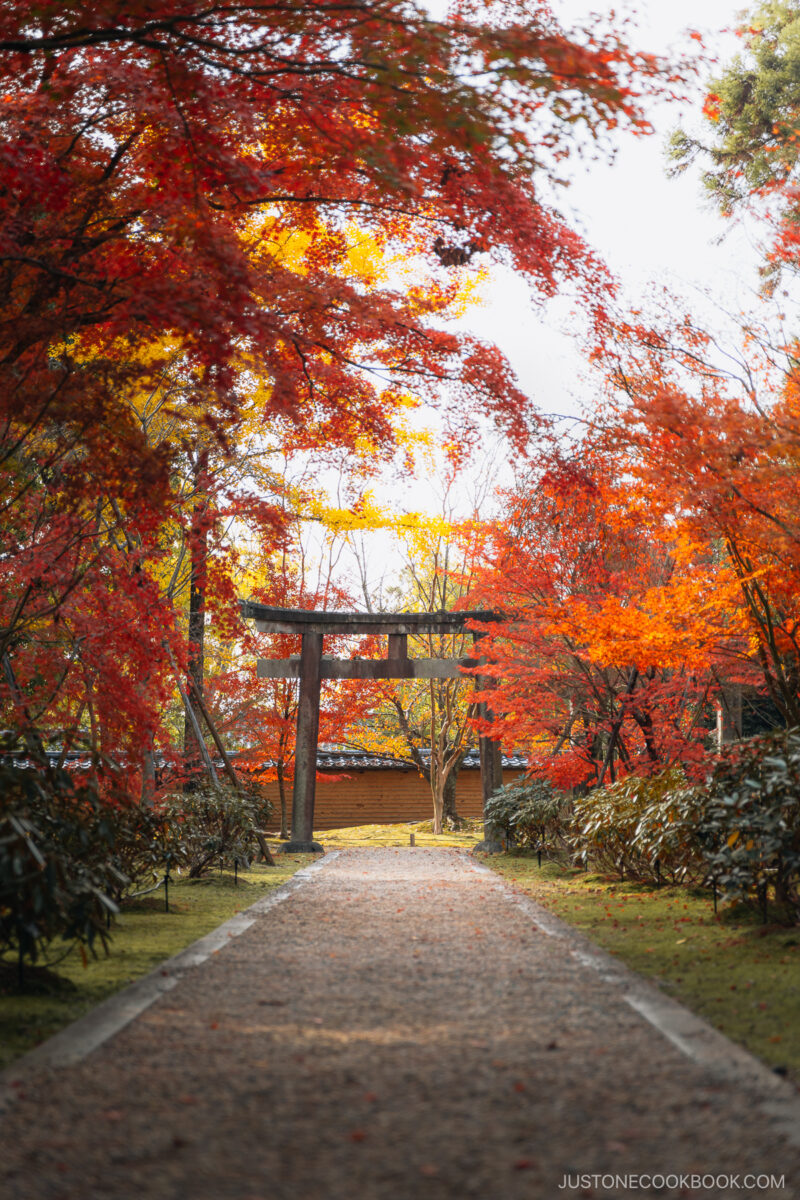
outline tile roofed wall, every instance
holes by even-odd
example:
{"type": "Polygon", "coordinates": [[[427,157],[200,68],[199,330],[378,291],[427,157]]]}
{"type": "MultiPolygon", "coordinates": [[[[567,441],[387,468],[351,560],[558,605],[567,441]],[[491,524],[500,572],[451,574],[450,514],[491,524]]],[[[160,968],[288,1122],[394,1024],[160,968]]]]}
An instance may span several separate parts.
{"type": "MultiPolygon", "coordinates": [[[[390,755],[369,754],[362,750],[319,750],[317,756],[317,769],[326,772],[341,772],[345,770],[416,770],[415,764],[408,758],[394,758],[390,755]]],[[[75,770],[89,770],[92,758],[82,750],[69,750],[65,756],[65,765],[75,770]]],[[[503,770],[524,770],[527,765],[524,755],[514,754],[510,755],[503,754],[503,770]]],[[[478,750],[470,750],[462,763],[461,770],[480,770],[481,762],[478,750]]],[[[13,767],[36,767],[30,757],[12,757],[13,767]]],[[[60,750],[47,750],[47,757],[51,767],[56,765],[60,757],[60,750]]],[[[247,762],[247,768],[263,769],[272,765],[266,758],[263,762],[247,762]]],[[[222,760],[212,755],[215,766],[222,767],[222,760]]],[[[156,767],[164,767],[164,761],[157,756],[156,767]]],[[[422,750],[423,761],[429,757],[428,751],[422,750]]],[[[230,759],[235,763],[237,755],[233,754],[230,759]]]]}
{"type": "MultiPolygon", "coordinates": [[[[338,772],[350,770],[417,770],[411,760],[399,759],[386,755],[374,754],[353,750],[330,750],[320,749],[317,758],[317,769],[324,772],[338,772]]],[[[73,769],[86,770],[92,765],[90,756],[79,750],[71,750],[65,757],[65,764],[73,769]]],[[[524,756],[518,754],[502,755],[503,770],[524,771],[527,764],[524,756]]],[[[461,770],[479,770],[480,765],[478,749],[468,752],[462,764],[461,770]]],[[[21,768],[35,766],[34,760],[17,756],[12,759],[14,765],[21,768]]],[[[59,761],[60,752],[57,748],[45,751],[50,764],[54,766],[59,761]]],[[[248,762],[248,768],[263,769],[273,765],[266,759],[260,762],[248,762]]],[[[219,758],[212,756],[215,765],[221,768],[223,764],[219,758]]],[[[164,766],[164,760],[157,757],[156,764],[159,768],[164,766]]],[[[421,755],[425,761],[430,755],[424,749],[421,755]]],[[[230,756],[235,763],[238,756],[234,753],[230,756]]]]}
{"type": "MultiPolygon", "coordinates": [[[[415,769],[414,764],[409,760],[351,750],[330,750],[320,749],[317,758],[318,770],[327,771],[351,769],[355,770],[376,769],[415,769]]],[[[503,769],[524,770],[527,765],[525,757],[521,755],[509,755],[503,754],[502,759],[503,769]]],[[[480,764],[478,748],[468,751],[462,764],[461,770],[479,770],[480,764]]],[[[426,762],[429,756],[429,751],[422,751],[422,757],[426,762]]]]}

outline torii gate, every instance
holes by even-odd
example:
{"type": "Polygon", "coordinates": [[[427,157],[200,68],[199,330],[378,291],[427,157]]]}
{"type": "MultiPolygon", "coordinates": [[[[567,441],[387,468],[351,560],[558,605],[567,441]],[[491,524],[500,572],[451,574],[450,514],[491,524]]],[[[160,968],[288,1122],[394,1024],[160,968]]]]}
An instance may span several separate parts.
{"type": "MultiPolygon", "coordinates": [[[[284,659],[258,659],[257,670],[258,678],[296,678],[300,680],[292,809],[291,840],[281,847],[284,852],[321,852],[323,847],[313,840],[313,830],[321,679],[431,679],[460,678],[462,668],[479,666],[479,659],[409,659],[407,641],[409,635],[462,632],[467,621],[495,620],[497,615],[484,611],[420,613],[371,613],[318,611],[274,608],[252,601],[240,601],[243,618],[254,620],[257,631],[302,635],[301,656],[284,659]],[[386,659],[338,659],[323,657],[323,641],[325,634],[388,635],[388,655],[386,659]]],[[[483,803],[502,785],[501,744],[482,736],[479,741],[483,803]]],[[[484,840],[475,848],[493,852],[502,848],[496,832],[484,822],[484,840]]],[[[488,714],[484,702],[478,708],[482,717],[488,714]]],[[[480,690],[483,680],[476,675],[475,686],[480,690]]],[[[484,635],[473,631],[473,644],[484,635]]]]}

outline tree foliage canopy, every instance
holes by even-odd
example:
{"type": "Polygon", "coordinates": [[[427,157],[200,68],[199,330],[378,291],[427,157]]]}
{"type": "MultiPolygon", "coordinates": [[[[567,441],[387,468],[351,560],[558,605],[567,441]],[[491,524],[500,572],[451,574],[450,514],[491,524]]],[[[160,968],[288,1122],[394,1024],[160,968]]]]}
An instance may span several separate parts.
{"type": "Polygon", "coordinates": [[[709,85],[703,111],[708,141],[677,131],[672,140],[672,155],[679,171],[699,157],[704,164],[703,179],[706,189],[726,216],[750,210],[766,218],[771,228],[766,253],[766,276],[773,281],[779,266],[796,265],[798,240],[796,227],[800,210],[797,127],[800,114],[800,8],[795,0],[767,0],[746,14],[737,32],[744,48],[709,85]]]}

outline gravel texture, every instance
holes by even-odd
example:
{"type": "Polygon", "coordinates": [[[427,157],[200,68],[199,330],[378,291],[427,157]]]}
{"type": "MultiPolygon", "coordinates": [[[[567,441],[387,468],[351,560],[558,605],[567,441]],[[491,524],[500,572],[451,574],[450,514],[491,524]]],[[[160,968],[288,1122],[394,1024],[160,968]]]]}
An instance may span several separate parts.
{"type": "Polygon", "coordinates": [[[533,922],[530,906],[517,905],[459,852],[416,849],[347,850],[203,964],[76,1067],[25,1074],[3,1118],[0,1193],[4,1200],[249,1200],[555,1200],[559,1197],[800,1197],[800,1150],[789,1145],[745,1087],[732,1087],[691,1061],[624,1002],[619,989],[533,922]],[[740,1185],[690,1190],[678,1186],[625,1188],[612,1181],[575,1181],[575,1176],[658,1174],[740,1177],[740,1185]],[[784,1188],[743,1187],[747,1173],[785,1175],[784,1188]]]}

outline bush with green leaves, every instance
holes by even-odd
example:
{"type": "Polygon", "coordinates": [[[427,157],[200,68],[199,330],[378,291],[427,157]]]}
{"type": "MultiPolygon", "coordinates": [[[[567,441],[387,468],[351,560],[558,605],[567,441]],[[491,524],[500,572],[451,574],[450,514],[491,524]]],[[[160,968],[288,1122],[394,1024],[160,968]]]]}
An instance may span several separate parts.
{"type": "Polygon", "coordinates": [[[503,834],[508,842],[522,848],[539,849],[552,856],[564,851],[568,817],[568,804],[563,794],[556,791],[548,780],[536,777],[528,777],[503,786],[490,797],[485,808],[486,823],[503,834]]]}
{"type": "Polygon", "coordinates": [[[774,889],[775,899],[791,921],[800,921],[800,730],[792,728],[727,747],[708,783],[709,797],[702,828],[709,871],[726,896],[740,900],[765,902],[768,888],[774,889]]]}
{"type": "Polygon", "coordinates": [[[590,862],[607,872],[623,878],[660,880],[663,876],[677,883],[701,877],[705,871],[699,827],[705,803],[701,790],[688,787],[681,767],[674,766],[651,776],[631,775],[609,786],[591,791],[574,801],[571,843],[576,854],[586,866],[590,862]]]}
{"type": "Polygon", "coordinates": [[[264,826],[271,812],[271,804],[257,788],[240,791],[228,785],[206,784],[189,793],[168,796],[161,803],[160,810],[167,822],[167,846],[174,862],[183,862],[188,865],[190,878],[200,878],[218,864],[233,866],[236,860],[242,866],[249,864],[258,847],[257,832],[264,826]]]}
{"type": "Polygon", "coordinates": [[[640,869],[640,859],[634,845],[634,835],[644,807],[639,800],[638,778],[632,776],[606,787],[592,790],[574,800],[573,822],[570,840],[577,860],[587,867],[590,861],[603,871],[617,875],[621,878],[638,876],[640,869]]]}
{"type": "Polygon", "coordinates": [[[164,812],[144,804],[131,802],[117,807],[111,815],[114,835],[113,861],[120,875],[120,881],[114,898],[118,900],[153,888],[163,878],[167,863],[179,864],[186,858],[179,837],[164,812]]]}
{"type": "Polygon", "coordinates": [[[665,879],[672,883],[698,883],[704,880],[708,872],[704,853],[705,839],[702,830],[708,799],[704,788],[688,784],[681,767],[673,766],[667,770],[642,780],[639,798],[643,806],[634,835],[634,847],[640,859],[642,878],[665,879]]]}
{"type": "Polygon", "coordinates": [[[114,834],[113,808],[100,796],[94,783],[46,763],[21,767],[10,756],[0,761],[0,954],[14,953],[20,960],[37,960],[43,947],[57,939],[73,941],[94,951],[96,942],[107,944],[106,920],[118,908],[111,897],[125,881],[113,860],[114,834]]]}

